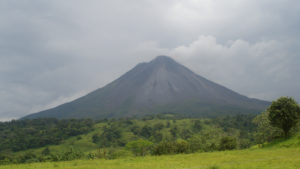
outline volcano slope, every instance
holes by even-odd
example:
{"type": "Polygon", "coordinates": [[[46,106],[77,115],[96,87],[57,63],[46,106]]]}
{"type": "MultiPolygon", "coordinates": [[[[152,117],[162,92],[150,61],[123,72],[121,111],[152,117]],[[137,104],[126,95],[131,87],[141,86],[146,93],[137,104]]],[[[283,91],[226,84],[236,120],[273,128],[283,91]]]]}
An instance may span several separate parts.
{"type": "Polygon", "coordinates": [[[91,118],[96,119],[130,117],[141,116],[160,113],[178,113],[185,116],[196,117],[211,117],[221,115],[258,113],[264,110],[270,103],[265,101],[249,98],[211,81],[201,76],[196,74],[184,66],[167,56],[158,56],[152,61],[145,63],[141,63],[111,83],[71,102],[63,104],[54,108],[43,111],[26,116],[25,118],[39,118],[52,117],[61,119],[66,118],[91,118]]]}

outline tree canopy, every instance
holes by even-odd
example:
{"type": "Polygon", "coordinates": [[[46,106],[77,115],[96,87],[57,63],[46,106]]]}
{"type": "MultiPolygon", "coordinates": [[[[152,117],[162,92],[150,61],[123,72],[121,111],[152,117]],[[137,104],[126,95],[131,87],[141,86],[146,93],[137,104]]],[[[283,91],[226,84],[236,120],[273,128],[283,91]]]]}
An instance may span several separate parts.
{"type": "Polygon", "coordinates": [[[298,104],[293,98],[289,97],[281,97],[275,101],[273,101],[271,105],[268,109],[269,115],[268,117],[272,126],[279,128],[284,132],[285,137],[287,137],[292,127],[296,126],[297,123],[300,116],[300,108],[298,104]]]}

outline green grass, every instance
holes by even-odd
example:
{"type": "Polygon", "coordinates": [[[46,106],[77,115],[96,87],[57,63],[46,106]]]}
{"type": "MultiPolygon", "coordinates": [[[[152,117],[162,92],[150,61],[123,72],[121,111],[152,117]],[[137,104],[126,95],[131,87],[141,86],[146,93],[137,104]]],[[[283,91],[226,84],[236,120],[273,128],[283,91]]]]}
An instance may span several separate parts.
{"type": "Polygon", "coordinates": [[[300,133],[298,133],[298,134],[288,139],[283,139],[285,138],[279,139],[268,144],[263,147],[265,148],[284,147],[288,148],[286,147],[300,147],[300,133]]]}
{"type": "Polygon", "coordinates": [[[298,133],[293,136],[289,137],[288,139],[282,138],[275,140],[269,143],[259,144],[261,145],[255,145],[250,148],[251,149],[258,149],[262,148],[266,149],[281,148],[293,148],[300,147],[300,133],[298,133]]]}
{"type": "Polygon", "coordinates": [[[293,148],[273,148],[249,150],[242,150],[206,153],[186,154],[176,155],[156,156],[134,157],[112,160],[96,159],[98,160],[81,160],[62,162],[57,162],[35,163],[30,164],[8,165],[0,166],[1,169],[300,169],[300,147],[295,147],[293,148]]]}

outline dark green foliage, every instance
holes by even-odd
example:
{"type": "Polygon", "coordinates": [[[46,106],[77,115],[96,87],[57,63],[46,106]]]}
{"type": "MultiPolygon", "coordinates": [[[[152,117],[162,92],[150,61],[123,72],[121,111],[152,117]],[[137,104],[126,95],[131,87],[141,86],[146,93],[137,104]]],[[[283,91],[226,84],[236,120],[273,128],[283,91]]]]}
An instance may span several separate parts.
{"type": "Polygon", "coordinates": [[[49,147],[47,147],[42,151],[42,155],[46,156],[49,155],[50,155],[50,151],[49,147]]]}
{"type": "Polygon", "coordinates": [[[159,142],[162,141],[163,137],[163,134],[161,132],[157,131],[153,133],[153,137],[155,141],[155,142],[159,142]]]}
{"type": "Polygon", "coordinates": [[[181,138],[185,139],[185,140],[190,138],[191,136],[192,138],[193,132],[189,129],[182,129],[182,131],[180,133],[181,138]]]}
{"type": "Polygon", "coordinates": [[[55,161],[66,161],[78,159],[79,159],[85,156],[84,155],[83,152],[73,149],[75,148],[70,148],[70,149],[64,152],[58,153],[46,153],[42,152],[41,154],[36,153],[31,151],[27,152],[24,154],[16,156],[12,156],[8,154],[4,155],[0,155],[0,164],[20,163],[29,163],[36,162],[55,161]]]}
{"type": "Polygon", "coordinates": [[[75,148],[70,148],[69,150],[62,153],[54,154],[49,155],[51,156],[51,161],[68,161],[82,158],[84,156],[83,152],[73,149],[75,148]]]}
{"type": "Polygon", "coordinates": [[[220,150],[232,150],[237,148],[237,142],[236,138],[228,136],[224,137],[223,137],[220,142],[219,149],[220,150]]]}
{"type": "Polygon", "coordinates": [[[203,126],[200,120],[195,120],[194,124],[193,125],[193,129],[195,132],[199,132],[202,128],[203,126]]]}
{"type": "Polygon", "coordinates": [[[281,97],[275,101],[273,101],[271,105],[268,109],[269,115],[268,117],[272,126],[282,129],[284,133],[285,137],[287,137],[289,132],[293,126],[294,127],[295,127],[297,123],[300,116],[300,108],[296,101],[293,98],[289,97],[281,97]]]}
{"type": "Polygon", "coordinates": [[[190,143],[190,148],[191,152],[204,151],[204,145],[205,147],[204,141],[205,143],[205,138],[202,138],[204,137],[198,135],[194,135],[194,136],[188,139],[189,145],[190,143]]]}
{"type": "Polygon", "coordinates": [[[140,140],[132,141],[126,144],[126,148],[130,150],[137,156],[144,156],[150,151],[151,147],[153,144],[153,143],[147,140],[142,139],[138,139],[140,140]]]}
{"type": "Polygon", "coordinates": [[[124,144],[121,140],[121,132],[120,128],[116,125],[115,125],[104,126],[102,134],[94,134],[92,138],[94,143],[96,143],[101,147],[121,146],[125,145],[124,144]]]}
{"type": "Polygon", "coordinates": [[[131,120],[127,119],[122,123],[125,123],[127,125],[132,125],[133,123],[131,120]]]}
{"type": "Polygon", "coordinates": [[[188,142],[184,140],[177,140],[175,143],[176,150],[175,153],[189,153],[190,151],[190,146],[188,142]]]}
{"type": "Polygon", "coordinates": [[[219,150],[218,149],[217,145],[219,144],[221,138],[224,133],[220,130],[211,128],[213,129],[209,130],[206,130],[202,132],[198,135],[193,135],[190,139],[189,137],[188,141],[190,145],[190,148],[192,152],[199,152],[197,151],[203,152],[207,152],[219,150]]]}
{"type": "Polygon", "coordinates": [[[174,154],[175,153],[175,149],[176,149],[173,142],[169,142],[165,141],[163,142],[162,142],[158,144],[155,146],[154,146],[153,150],[153,154],[156,155],[170,154],[174,154]]]}
{"type": "Polygon", "coordinates": [[[164,128],[164,124],[162,123],[158,123],[154,125],[153,129],[154,131],[158,130],[159,131],[164,128]]]}
{"type": "Polygon", "coordinates": [[[171,136],[172,135],[175,139],[177,136],[177,135],[179,132],[178,128],[176,126],[170,129],[171,136]]]}
{"type": "Polygon", "coordinates": [[[237,115],[235,116],[231,116],[219,117],[211,120],[210,122],[208,121],[204,122],[206,123],[218,125],[219,127],[223,128],[223,131],[229,135],[234,136],[239,139],[237,140],[238,144],[237,148],[246,148],[254,144],[258,143],[259,139],[254,139],[256,138],[257,130],[258,128],[257,123],[254,122],[255,115],[237,115]]]}
{"type": "Polygon", "coordinates": [[[134,125],[134,126],[131,127],[130,130],[134,135],[138,135],[140,133],[140,129],[139,126],[134,125]]]}
{"type": "Polygon", "coordinates": [[[24,154],[25,155],[20,156],[18,160],[19,160],[20,163],[24,163],[37,162],[39,161],[37,155],[35,153],[31,152],[28,152],[24,154]]]}
{"type": "Polygon", "coordinates": [[[34,120],[22,120],[7,122],[0,122],[0,152],[6,150],[18,151],[33,148],[44,147],[42,146],[59,144],[63,140],[70,137],[85,133],[90,132],[94,123],[92,120],[68,120],[46,119],[36,119],[34,120]]]}
{"type": "Polygon", "coordinates": [[[145,125],[142,129],[141,128],[140,135],[146,138],[149,138],[152,134],[153,129],[149,126],[145,125]]]}
{"type": "Polygon", "coordinates": [[[166,128],[169,128],[170,126],[170,122],[168,120],[166,128]]]}
{"type": "Polygon", "coordinates": [[[155,146],[154,145],[153,151],[153,155],[173,154],[183,153],[187,153],[190,152],[190,148],[188,142],[182,140],[180,141],[165,141],[161,142],[155,146]]]}
{"type": "Polygon", "coordinates": [[[243,149],[245,149],[250,148],[251,144],[251,141],[249,139],[245,139],[241,138],[243,139],[239,139],[238,144],[238,148],[243,149]]]}
{"type": "Polygon", "coordinates": [[[256,115],[244,115],[240,114],[242,115],[231,116],[219,117],[212,119],[212,121],[210,123],[218,125],[222,127],[225,131],[229,129],[230,128],[236,128],[241,129],[241,130],[250,132],[254,131],[256,127],[254,123],[253,125],[253,119],[254,119],[256,115]]]}
{"type": "Polygon", "coordinates": [[[14,156],[9,153],[0,153],[0,165],[2,165],[9,164],[14,162],[14,156]]]}
{"type": "Polygon", "coordinates": [[[91,159],[116,159],[121,157],[125,157],[131,155],[130,152],[126,151],[126,150],[110,147],[111,148],[103,148],[99,149],[95,152],[91,152],[87,154],[86,158],[91,159]]]}
{"type": "Polygon", "coordinates": [[[255,142],[259,144],[262,144],[266,142],[270,142],[277,138],[278,138],[282,136],[282,131],[278,128],[271,126],[269,118],[269,113],[268,111],[264,111],[266,112],[263,112],[259,115],[258,115],[253,119],[253,123],[257,125],[256,130],[254,133],[253,139],[255,139],[255,142]]]}

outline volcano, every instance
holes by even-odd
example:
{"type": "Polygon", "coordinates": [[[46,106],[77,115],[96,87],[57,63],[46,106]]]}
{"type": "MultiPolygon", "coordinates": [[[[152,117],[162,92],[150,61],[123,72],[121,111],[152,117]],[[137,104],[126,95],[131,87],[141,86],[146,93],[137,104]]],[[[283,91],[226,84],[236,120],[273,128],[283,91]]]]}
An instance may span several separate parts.
{"type": "Polygon", "coordinates": [[[69,118],[91,118],[95,119],[128,117],[141,116],[162,113],[178,113],[186,116],[205,117],[209,117],[222,115],[243,114],[258,113],[266,109],[270,102],[260,100],[246,97],[225,87],[215,83],[201,76],[196,74],[184,66],[167,56],[158,56],[152,61],[145,63],[141,63],[111,83],[71,102],[63,104],[54,108],[43,111],[26,116],[25,118],[45,118],[51,117],[60,119],[69,118]]]}

